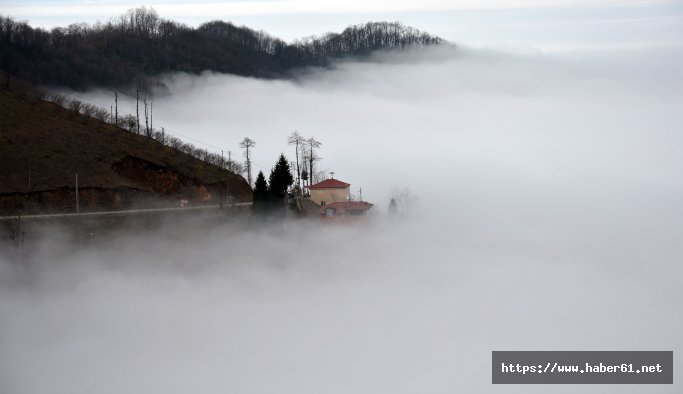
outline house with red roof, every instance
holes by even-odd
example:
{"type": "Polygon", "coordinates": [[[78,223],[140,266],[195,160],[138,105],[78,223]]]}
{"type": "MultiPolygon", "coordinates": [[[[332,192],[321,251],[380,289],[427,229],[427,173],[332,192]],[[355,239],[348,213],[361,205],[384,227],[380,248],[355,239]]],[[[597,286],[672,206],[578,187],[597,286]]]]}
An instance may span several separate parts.
{"type": "Polygon", "coordinates": [[[320,206],[324,206],[329,203],[350,200],[350,184],[331,178],[315,184],[308,187],[310,194],[310,200],[320,206]]]}
{"type": "Polygon", "coordinates": [[[365,217],[373,206],[370,202],[352,200],[350,192],[350,184],[333,178],[331,178],[308,187],[310,195],[310,201],[314,203],[318,206],[318,214],[324,221],[355,221],[365,217]]]}

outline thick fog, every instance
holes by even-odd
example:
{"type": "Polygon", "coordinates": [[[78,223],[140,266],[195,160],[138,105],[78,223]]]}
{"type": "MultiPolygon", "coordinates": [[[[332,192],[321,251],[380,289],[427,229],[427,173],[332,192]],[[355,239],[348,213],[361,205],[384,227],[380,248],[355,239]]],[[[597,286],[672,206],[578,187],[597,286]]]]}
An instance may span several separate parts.
{"type": "MultiPolygon", "coordinates": [[[[517,54],[461,48],[456,51],[422,51],[404,56],[385,54],[364,62],[339,62],[333,71],[305,70],[293,81],[268,81],[215,74],[166,76],[170,95],[154,99],[154,124],[225,149],[240,158],[238,143],[246,135],[256,141],[254,171],[271,169],[280,151],[295,159],[286,137],[294,130],[322,141],[320,166],[352,185],[352,192],[378,205],[368,226],[325,226],[304,222],[203,230],[201,224],[167,228],[153,234],[117,237],[75,248],[52,232],[21,264],[0,252],[0,393],[281,393],[642,392],[643,386],[495,386],[491,384],[491,350],[675,350],[683,346],[683,316],[681,312],[683,265],[683,137],[680,126],[683,55],[677,49],[578,52],[552,56],[540,53],[517,54]],[[412,197],[397,218],[387,216],[388,199],[407,189],[412,197]]],[[[109,107],[109,93],[93,92],[81,96],[109,107]]],[[[646,387],[648,392],[679,393],[678,384],[646,387]]],[[[121,105],[130,111],[134,104],[129,98],[121,105]]]]}

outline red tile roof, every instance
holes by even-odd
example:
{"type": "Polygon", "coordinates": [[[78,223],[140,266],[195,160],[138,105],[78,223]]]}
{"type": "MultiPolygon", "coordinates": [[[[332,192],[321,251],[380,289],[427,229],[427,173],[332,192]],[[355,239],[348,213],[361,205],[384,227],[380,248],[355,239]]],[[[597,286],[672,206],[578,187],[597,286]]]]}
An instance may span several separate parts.
{"type": "Polygon", "coordinates": [[[313,185],[309,186],[309,189],[317,189],[338,188],[345,188],[350,186],[350,184],[340,181],[336,179],[327,179],[323,181],[313,185]]]}

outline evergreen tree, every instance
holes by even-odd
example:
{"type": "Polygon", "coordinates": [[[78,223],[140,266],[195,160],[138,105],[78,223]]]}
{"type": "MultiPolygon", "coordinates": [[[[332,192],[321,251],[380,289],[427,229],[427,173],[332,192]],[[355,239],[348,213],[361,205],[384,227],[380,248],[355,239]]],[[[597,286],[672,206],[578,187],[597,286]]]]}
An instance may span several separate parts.
{"type": "Polygon", "coordinates": [[[392,215],[396,215],[398,211],[398,207],[395,199],[393,198],[391,198],[388,209],[389,214],[392,215]]]}
{"type": "Polygon", "coordinates": [[[264,175],[260,170],[257,177],[255,182],[255,186],[253,192],[253,209],[257,211],[264,211],[268,208],[270,201],[270,196],[267,183],[264,175]]]}
{"type": "Polygon", "coordinates": [[[294,181],[294,178],[291,172],[289,163],[286,159],[283,154],[281,154],[275,166],[272,170],[270,176],[269,188],[270,194],[274,199],[281,199],[285,197],[288,187],[292,185],[294,181]]]}

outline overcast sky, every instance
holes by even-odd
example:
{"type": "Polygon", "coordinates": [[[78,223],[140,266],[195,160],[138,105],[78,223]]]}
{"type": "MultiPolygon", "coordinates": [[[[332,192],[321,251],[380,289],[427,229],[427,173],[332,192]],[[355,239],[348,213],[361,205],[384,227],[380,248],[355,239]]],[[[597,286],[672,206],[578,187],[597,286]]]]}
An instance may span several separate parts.
{"type": "MultiPolygon", "coordinates": [[[[183,22],[194,26],[209,20],[221,19],[263,30],[287,40],[341,30],[351,24],[382,20],[398,20],[456,42],[480,46],[511,47],[515,49],[553,51],[649,45],[668,46],[679,45],[682,34],[683,2],[674,0],[517,0],[450,1],[442,0],[421,1],[391,0],[369,1],[357,0],[335,1],[278,0],[274,1],[165,1],[151,0],[144,3],[155,8],[162,17],[183,22]]],[[[93,1],[25,1],[1,0],[2,13],[29,21],[32,25],[45,27],[64,26],[71,23],[105,21],[143,3],[125,0],[93,1]]]]}

